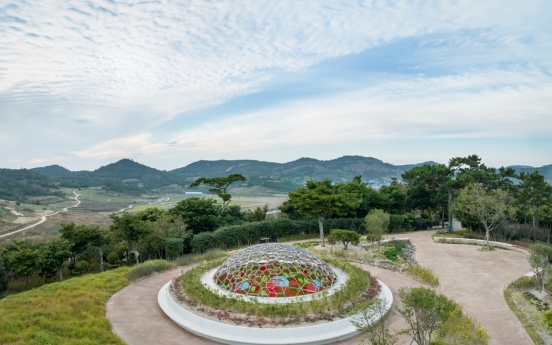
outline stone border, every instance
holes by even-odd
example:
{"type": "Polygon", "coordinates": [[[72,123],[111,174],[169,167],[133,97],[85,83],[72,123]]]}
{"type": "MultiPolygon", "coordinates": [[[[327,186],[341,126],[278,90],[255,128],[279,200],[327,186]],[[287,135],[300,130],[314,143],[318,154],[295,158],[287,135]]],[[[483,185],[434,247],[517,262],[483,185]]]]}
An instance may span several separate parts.
{"type": "MultiPolygon", "coordinates": [[[[259,328],[239,326],[223,323],[201,317],[185,309],[173,300],[169,293],[170,281],[159,290],[158,297],[158,303],[165,314],[179,326],[193,333],[205,338],[222,343],[232,345],[282,345],[286,344],[309,345],[315,345],[328,344],[354,336],[359,333],[350,321],[357,315],[336,321],[311,326],[272,328],[259,328]]],[[[373,323],[385,316],[391,307],[393,300],[392,293],[388,286],[378,280],[381,285],[381,291],[378,298],[386,298],[386,310],[384,314],[374,318],[373,323]]]]}
{"type": "Polygon", "coordinates": [[[313,294],[291,297],[281,297],[277,298],[259,297],[240,295],[235,294],[218,286],[213,279],[214,274],[220,267],[220,266],[204,272],[200,279],[203,285],[215,293],[229,298],[238,298],[244,301],[249,302],[256,301],[260,303],[273,304],[279,303],[281,304],[293,302],[307,302],[322,297],[331,296],[345,284],[349,277],[346,272],[333,266],[329,265],[338,278],[336,283],[328,289],[313,294]]]}
{"type": "MultiPolygon", "coordinates": [[[[465,244],[471,244],[486,245],[488,241],[484,240],[474,239],[460,238],[438,237],[433,237],[433,241],[437,243],[465,244]]],[[[490,245],[499,247],[520,252],[527,254],[528,251],[517,246],[511,244],[500,242],[493,241],[489,241],[490,245]]]]}

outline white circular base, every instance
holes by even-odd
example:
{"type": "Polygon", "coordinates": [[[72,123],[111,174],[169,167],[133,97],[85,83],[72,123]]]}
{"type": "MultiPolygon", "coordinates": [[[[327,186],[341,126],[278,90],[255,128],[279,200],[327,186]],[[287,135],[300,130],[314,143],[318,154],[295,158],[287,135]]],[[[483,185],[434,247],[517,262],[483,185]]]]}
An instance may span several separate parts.
{"type": "MultiPolygon", "coordinates": [[[[328,344],[354,336],[359,333],[350,321],[354,316],[336,321],[310,326],[297,327],[263,328],[237,326],[219,322],[201,317],[185,309],[173,300],[169,292],[170,281],[160,289],[158,296],[158,302],[161,308],[170,319],[183,328],[195,334],[221,343],[233,345],[275,345],[294,344],[309,345],[328,344]]],[[[381,285],[381,291],[378,298],[384,298],[387,303],[384,313],[371,321],[375,322],[385,315],[391,307],[393,299],[391,291],[385,284],[378,280],[381,285]]]]}

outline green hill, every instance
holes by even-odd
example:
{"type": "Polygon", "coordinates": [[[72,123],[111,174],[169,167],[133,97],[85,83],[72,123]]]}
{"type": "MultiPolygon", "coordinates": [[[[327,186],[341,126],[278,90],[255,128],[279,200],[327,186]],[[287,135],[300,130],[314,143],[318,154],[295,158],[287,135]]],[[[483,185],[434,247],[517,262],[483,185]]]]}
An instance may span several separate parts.
{"type": "Polygon", "coordinates": [[[52,177],[57,177],[70,175],[71,171],[59,165],[50,165],[50,166],[35,168],[30,169],[28,170],[32,171],[45,175],[52,177]]]}
{"type": "Polygon", "coordinates": [[[30,196],[54,195],[63,197],[62,193],[51,177],[32,171],[25,169],[0,169],[0,199],[14,200],[21,201],[30,196]]]}
{"type": "MultiPolygon", "coordinates": [[[[303,185],[307,179],[319,180],[328,178],[334,181],[350,181],[354,176],[361,175],[365,181],[373,179],[388,179],[392,177],[399,177],[402,173],[419,164],[403,165],[394,165],[371,157],[353,156],[344,156],[336,159],[324,161],[311,158],[303,158],[287,163],[276,163],[251,160],[235,160],[201,161],[195,162],[185,167],[173,170],[171,172],[185,177],[189,179],[193,179],[203,176],[210,177],[227,175],[233,173],[240,173],[247,177],[261,177],[292,182],[296,185],[303,185]]],[[[434,162],[426,162],[435,164],[434,162]]]]}

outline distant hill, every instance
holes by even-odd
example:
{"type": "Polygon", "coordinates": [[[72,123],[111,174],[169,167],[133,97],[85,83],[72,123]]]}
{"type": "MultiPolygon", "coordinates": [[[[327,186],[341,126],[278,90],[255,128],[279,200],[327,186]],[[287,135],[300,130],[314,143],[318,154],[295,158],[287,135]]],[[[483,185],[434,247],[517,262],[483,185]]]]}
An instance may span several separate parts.
{"type": "Polygon", "coordinates": [[[168,172],[155,169],[136,162],[129,159],[123,159],[114,163],[103,166],[94,171],[83,171],[73,172],[55,179],[61,182],[61,186],[72,187],[105,186],[108,190],[112,190],[118,192],[132,194],[140,194],[139,187],[144,191],[150,191],[154,189],[176,184],[181,185],[185,184],[184,178],[168,172]]]}
{"type": "MultiPolygon", "coordinates": [[[[53,165],[39,168],[14,170],[0,168],[0,198],[12,199],[17,198],[21,199],[24,195],[48,195],[54,193],[57,187],[83,188],[93,186],[102,186],[107,190],[125,194],[139,194],[146,193],[172,185],[178,185],[185,188],[196,178],[205,177],[226,176],[233,173],[242,174],[248,178],[247,182],[235,185],[236,191],[256,193],[261,190],[265,193],[283,193],[294,190],[303,185],[309,179],[321,180],[327,178],[335,182],[350,181],[356,176],[361,175],[363,180],[377,186],[394,177],[400,178],[401,174],[415,166],[426,164],[439,164],[434,162],[400,165],[393,165],[372,157],[354,156],[345,156],[332,160],[319,160],[311,158],[302,158],[286,163],[280,163],[252,160],[221,160],[213,161],[201,160],[170,172],[158,170],[128,159],[123,159],[93,171],[71,171],[59,165],[53,165]]],[[[536,168],[528,166],[514,165],[516,172],[531,172],[537,170],[552,184],[552,164],[536,168]]]]}
{"type": "Polygon", "coordinates": [[[539,167],[534,167],[517,165],[509,166],[515,169],[517,174],[518,173],[523,172],[530,173],[537,170],[540,174],[544,176],[545,180],[550,184],[552,184],[552,164],[548,165],[546,165],[539,167]]]}
{"type": "MultiPolygon", "coordinates": [[[[227,175],[233,173],[240,173],[247,177],[260,177],[291,181],[295,184],[302,185],[309,179],[321,180],[327,178],[337,182],[342,181],[350,181],[354,176],[361,175],[364,181],[375,179],[389,179],[393,177],[399,177],[404,172],[415,166],[426,163],[403,165],[393,165],[372,157],[352,156],[344,156],[339,158],[326,161],[309,158],[303,158],[287,163],[277,163],[252,160],[238,160],[198,161],[182,168],[171,170],[172,173],[184,176],[188,179],[193,179],[203,176],[210,177],[227,175]]],[[[425,162],[431,164],[438,164],[434,162],[425,162]]]]}
{"type": "Polygon", "coordinates": [[[63,197],[63,193],[59,189],[55,182],[51,177],[32,171],[25,169],[0,169],[0,199],[23,201],[27,196],[34,196],[53,195],[63,197]]]}
{"type": "Polygon", "coordinates": [[[49,176],[54,177],[66,176],[71,174],[71,171],[59,165],[50,165],[50,166],[35,168],[29,169],[29,170],[49,176]]]}

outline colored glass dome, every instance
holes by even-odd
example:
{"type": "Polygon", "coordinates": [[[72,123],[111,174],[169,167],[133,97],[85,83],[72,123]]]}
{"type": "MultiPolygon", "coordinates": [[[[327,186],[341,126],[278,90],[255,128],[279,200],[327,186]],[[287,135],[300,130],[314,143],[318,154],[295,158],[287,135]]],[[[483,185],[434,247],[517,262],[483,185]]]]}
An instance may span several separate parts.
{"type": "Polygon", "coordinates": [[[324,290],[332,286],[337,280],[337,276],[328,264],[309,251],[294,246],[275,243],[254,245],[239,252],[224,262],[216,271],[213,277],[216,284],[223,289],[236,293],[256,297],[293,297],[313,294],[324,290]]]}

